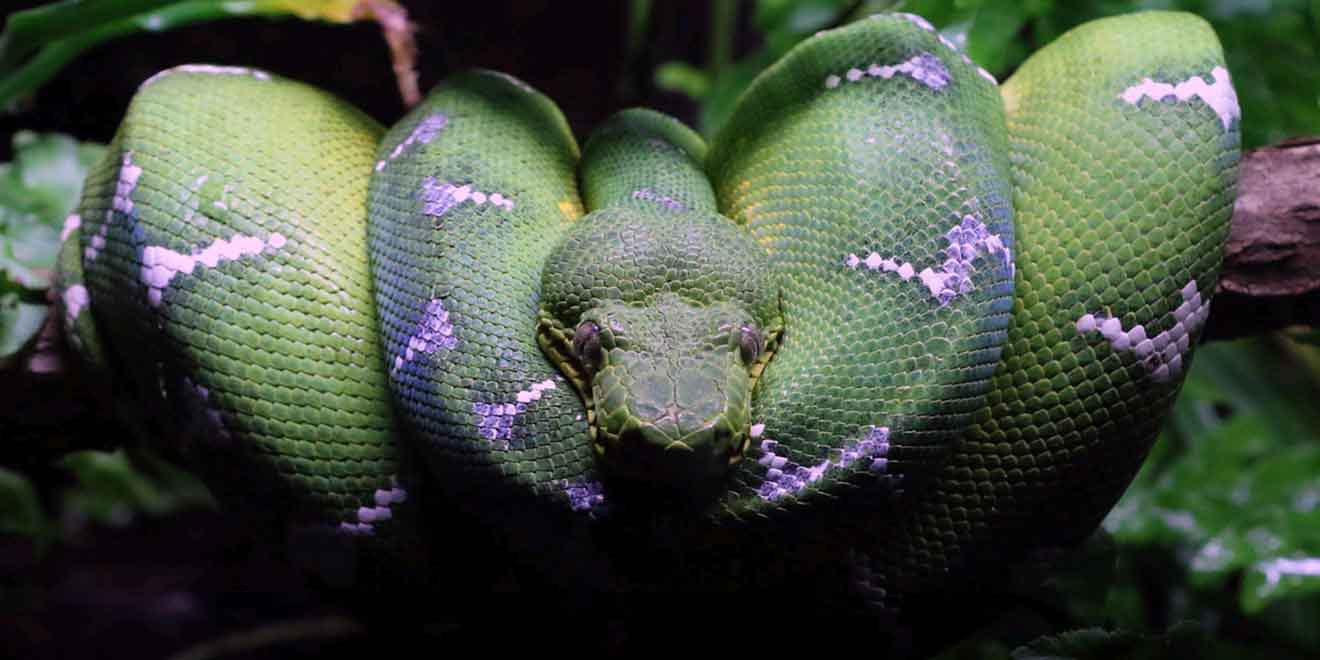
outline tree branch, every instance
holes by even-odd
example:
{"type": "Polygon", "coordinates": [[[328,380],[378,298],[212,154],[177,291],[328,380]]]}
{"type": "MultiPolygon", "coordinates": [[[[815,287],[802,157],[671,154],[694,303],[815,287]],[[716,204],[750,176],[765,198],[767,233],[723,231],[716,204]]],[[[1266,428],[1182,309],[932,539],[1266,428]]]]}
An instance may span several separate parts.
{"type": "Polygon", "coordinates": [[[1213,340],[1260,334],[1297,324],[1316,325],[1320,323],[1320,136],[1292,140],[1246,153],[1240,165],[1239,188],[1219,283],[1207,325],[1206,339],[1213,340]]]}

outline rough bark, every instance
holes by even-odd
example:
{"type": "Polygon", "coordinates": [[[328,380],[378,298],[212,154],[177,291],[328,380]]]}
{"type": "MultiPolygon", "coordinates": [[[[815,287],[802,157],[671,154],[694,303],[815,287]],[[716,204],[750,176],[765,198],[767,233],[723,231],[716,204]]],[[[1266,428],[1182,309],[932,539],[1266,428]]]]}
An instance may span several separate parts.
{"type": "Polygon", "coordinates": [[[1292,140],[1246,153],[1241,163],[1238,194],[1220,280],[1205,334],[1208,339],[1225,339],[1268,332],[1293,325],[1316,325],[1320,318],[1320,136],[1292,140]]]}

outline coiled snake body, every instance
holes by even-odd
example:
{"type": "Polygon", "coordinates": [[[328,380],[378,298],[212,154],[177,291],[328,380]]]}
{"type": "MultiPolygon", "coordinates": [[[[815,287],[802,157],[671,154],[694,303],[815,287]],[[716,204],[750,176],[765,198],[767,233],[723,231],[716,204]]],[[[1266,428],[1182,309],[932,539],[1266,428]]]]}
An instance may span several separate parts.
{"type": "Polygon", "coordinates": [[[648,111],[624,111],[591,135],[582,154],[554,104],[517,79],[485,71],[452,77],[388,131],[327,93],[259,71],[204,65],[173,68],[144,83],[67,229],[62,295],[72,337],[129,397],[149,404],[220,493],[286,510],[300,529],[322,531],[388,566],[430,540],[453,545],[412,484],[425,481],[438,503],[490,527],[530,565],[585,567],[567,578],[599,587],[744,585],[757,579],[762,558],[828,547],[847,586],[882,604],[1089,534],[1131,479],[1173,401],[1208,310],[1235,190],[1239,112],[1215,35],[1201,20],[1179,13],[1148,13],[1090,22],[1033,55],[1002,87],[916,15],[881,15],[811,37],[756,79],[710,147],[678,122],[648,111]],[[662,534],[684,561],[646,562],[662,534]]]}

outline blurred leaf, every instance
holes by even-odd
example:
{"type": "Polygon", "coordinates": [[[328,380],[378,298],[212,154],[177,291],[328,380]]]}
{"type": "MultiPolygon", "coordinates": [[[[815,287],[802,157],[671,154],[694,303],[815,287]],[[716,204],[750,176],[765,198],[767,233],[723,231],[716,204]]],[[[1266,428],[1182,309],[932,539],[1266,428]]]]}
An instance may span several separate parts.
{"type": "Polygon", "coordinates": [[[996,74],[1001,74],[1011,65],[1015,65],[1025,59],[1027,52],[1027,43],[1018,37],[1019,32],[1027,21],[1028,16],[1023,5],[1015,0],[987,0],[981,4],[967,32],[965,49],[970,57],[982,67],[996,74]]]}
{"type": "Polygon", "coordinates": [[[45,44],[70,36],[93,25],[133,15],[168,4],[177,0],[86,0],[81,2],[75,0],[53,3],[14,13],[8,16],[0,43],[0,71],[8,70],[45,44]]]}
{"type": "Polygon", "coordinates": [[[916,14],[925,18],[938,28],[945,28],[956,23],[971,22],[981,4],[981,0],[905,0],[897,5],[893,10],[916,14]]]}
{"type": "Polygon", "coordinates": [[[22,302],[17,293],[0,294],[0,366],[4,366],[9,358],[23,348],[36,336],[45,320],[49,306],[44,304],[37,304],[22,302]]]}
{"type": "Polygon", "coordinates": [[[63,505],[66,516],[89,519],[101,524],[116,526],[126,525],[139,513],[158,516],[193,508],[214,507],[214,502],[209,492],[196,477],[145,452],[130,454],[121,449],[111,452],[87,450],[69,453],[60,460],[60,466],[72,472],[77,484],[65,493],[63,505]]]}
{"type": "MultiPolygon", "coordinates": [[[[289,13],[306,20],[323,20],[333,22],[345,23],[353,21],[360,17],[361,10],[358,5],[367,4],[362,0],[240,0],[220,3],[227,12],[235,14],[252,13],[265,13],[270,14],[289,13]]],[[[383,0],[383,4],[398,4],[390,0],[383,0]]]]}
{"type": "Polygon", "coordinates": [[[28,537],[41,547],[50,539],[51,527],[32,482],[24,474],[0,467],[0,533],[15,534],[28,537]]]}
{"type": "Polygon", "coordinates": [[[48,225],[31,222],[8,228],[7,232],[7,254],[0,253],[0,268],[8,272],[12,280],[23,288],[38,290],[49,288],[53,275],[53,270],[60,245],[59,240],[60,232],[48,225]]]}
{"type": "Polygon", "coordinates": [[[726,13],[713,16],[718,28],[711,38],[711,50],[706,69],[702,72],[692,65],[676,62],[666,62],[654,73],[657,87],[687,95],[700,103],[697,122],[699,131],[708,136],[714,133],[726,120],[742,92],[760,72],[805,38],[820,30],[842,22],[848,11],[857,3],[853,0],[768,0],[756,4],[753,22],[764,37],[764,47],[730,63],[724,61],[726,44],[731,40],[734,23],[726,13]]]}
{"type": "Polygon", "coordinates": [[[369,18],[379,20],[388,32],[392,26],[387,22],[407,15],[394,0],[69,0],[14,13],[7,19],[4,32],[0,34],[0,108],[12,110],[16,100],[32,92],[85,50],[108,40],[142,31],[161,31],[201,22],[246,15],[279,16],[291,15],[307,20],[320,20],[342,23],[369,18]]]}
{"type": "Polygon", "coordinates": [[[1301,2],[1273,2],[1267,12],[1231,14],[1231,19],[1212,20],[1223,44],[1242,109],[1243,148],[1250,148],[1280,141],[1286,138],[1320,132],[1320,42],[1320,28],[1301,2]]]}
{"type": "Polygon", "coordinates": [[[698,127],[701,132],[708,136],[716,132],[725,122],[731,114],[740,95],[762,70],[778,59],[767,51],[759,51],[758,53],[738,61],[729,66],[724,67],[712,83],[701,105],[698,116],[698,127]]]}
{"type": "Polygon", "coordinates": [[[846,0],[763,0],[756,5],[754,23],[766,37],[769,47],[773,50],[786,50],[802,38],[836,23],[846,10],[854,3],[846,0]]]}
{"type": "MultiPolygon", "coordinates": [[[[104,153],[103,145],[80,144],[68,136],[57,134],[39,134],[22,130],[13,136],[14,162],[0,165],[0,290],[19,288],[39,291],[49,286],[59,247],[60,229],[65,218],[76,206],[85,176],[90,168],[104,153]]],[[[0,336],[4,335],[6,326],[0,326],[0,336]]],[[[0,348],[0,357],[7,354],[0,348]]]]}
{"type": "Polygon", "coordinates": [[[1111,535],[1105,529],[1099,528],[1081,546],[1072,550],[1045,578],[1044,582],[1047,587],[1067,598],[1060,604],[1076,621],[1097,621],[1106,619],[1109,603],[1110,588],[1115,581],[1117,547],[1111,535]]]}
{"type": "Polygon", "coordinates": [[[10,175],[31,199],[32,206],[27,207],[38,213],[49,224],[56,226],[76,206],[86,173],[104,151],[99,146],[81,147],[77,141],[65,134],[39,134],[29,131],[20,131],[13,136],[14,163],[10,175]]]}
{"type": "MultiPolygon", "coordinates": [[[[1320,422],[1313,402],[1320,398],[1316,372],[1285,350],[1288,345],[1262,338],[1201,347],[1166,434],[1160,440],[1155,456],[1104,523],[1121,547],[1162,548],[1183,567],[1186,583],[1209,601],[1243,575],[1237,605],[1246,616],[1271,617],[1270,624],[1283,639],[1320,641],[1320,634],[1310,626],[1288,626],[1289,618],[1270,614],[1301,609],[1320,612],[1320,448],[1313,431],[1320,422]]],[[[1173,587],[1180,578],[1166,576],[1173,587]]]]}
{"type": "Polygon", "coordinates": [[[707,94],[711,86],[711,79],[704,71],[686,63],[677,61],[671,61],[658,66],[655,73],[655,84],[658,88],[666,91],[684,94],[694,99],[701,99],[707,94]]]}

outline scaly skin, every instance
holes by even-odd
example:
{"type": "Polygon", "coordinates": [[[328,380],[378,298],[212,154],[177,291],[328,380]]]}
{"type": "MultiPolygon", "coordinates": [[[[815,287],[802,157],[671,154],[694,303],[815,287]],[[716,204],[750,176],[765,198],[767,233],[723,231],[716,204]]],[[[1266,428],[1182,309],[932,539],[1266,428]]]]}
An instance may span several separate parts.
{"type": "MultiPolygon", "coordinates": [[[[884,15],[812,37],[758,77],[710,148],[674,120],[646,111],[622,112],[592,135],[582,156],[555,104],[514,78],[482,71],[451,78],[385,134],[338,100],[265,74],[212,67],[177,70],[143,87],[79,207],[81,266],[109,372],[136,396],[172,413],[159,424],[201,428],[194,437],[226,440],[225,460],[300,498],[300,524],[338,532],[384,563],[421,540],[388,541],[444,519],[415,520],[402,494],[415,468],[441,496],[441,505],[492,528],[522,561],[564,583],[584,587],[736,588],[794,568],[799,551],[839,566],[813,575],[894,609],[907,593],[929,594],[1089,533],[1129,482],[1175,396],[1205,316],[1231,209],[1238,155],[1237,107],[1215,36],[1201,20],[1183,14],[1149,13],[1088,23],[1035,55],[1002,88],[916,16],[884,15]]],[[[63,284],[79,285],[75,254],[63,284]]],[[[224,487],[241,481],[215,469],[224,487]]]]}
{"type": "Polygon", "coordinates": [[[76,242],[91,307],[117,391],[160,418],[141,422],[170,451],[193,464],[222,499],[258,511],[285,510],[292,535],[345,539],[369,552],[391,550],[415,530],[401,474],[383,356],[374,316],[362,218],[373,151],[382,129],[366,116],[319,90],[255,71],[182,66],[149,80],[133,101],[104,161],[89,176],[78,212],[81,220],[76,242]],[[271,107],[298,107],[297,113],[271,113],[271,107]]]}
{"type": "Polygon", "coordinates": [[[621,112],[595,131],[587,145],[581,166],[590,212],[549,256],[542,282],[540,336],[543,349],[586,400],[593,444],[612,470],[638,480],[684,490],[721,478],[742,457],[750,441],[751,393],[754,379],[772,355],[783,324],[779,309],[779,287],[762,248],[730,220],[715,213],[714,195],[699,163],[705,148],[699,137],[672,119],[643,109],[621,112]]]}
{"type": "Polygon", "coordinates": [[[1212,79],[1224,60],[1214,32],[1204,21],[1186,14],[1149,13],[1095,21],[1074,30],[1031,57],[1003,87],[1013,166],[1014,202],[1019,239],[1017,292],[1009,335],[989,399],[936,481],[915,497],[892,539],[864,561],[876,599],[893,602],[896,583],[939,584],[949,576],[975,574],[1021,557],[1034,548],[1071,547],[1094,529],[1127,487],[1148,451],[1179,389],[1214,290],[1235,193],[1240,138],[1232,87],[1206,92],[1215,103],[1193,96],[1182,102],[1130,101],[1146,78],[1165,83],[1212,79]],[[1152,350],[1143,360],[1138,340],[1121,349],[1098,330],[1081,331],[1086,315],[1116,317],[1125,333],[1141,325],[1152,350]]]}

